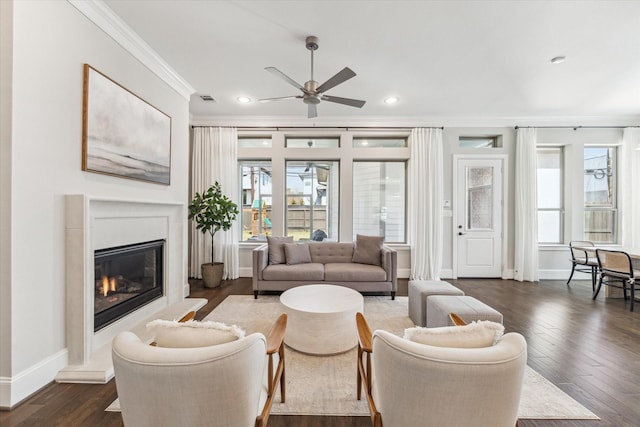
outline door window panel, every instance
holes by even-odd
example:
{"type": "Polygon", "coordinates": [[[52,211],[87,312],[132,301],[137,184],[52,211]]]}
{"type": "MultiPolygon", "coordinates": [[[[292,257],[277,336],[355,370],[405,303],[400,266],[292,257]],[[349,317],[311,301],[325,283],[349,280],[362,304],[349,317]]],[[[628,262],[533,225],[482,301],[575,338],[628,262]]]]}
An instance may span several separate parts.
{"type": "Polygon", "coordinates": [[[480,168],[472,167],[467,169],[466,176],[467,223],[467,230],[493,230],[493,167],[484,167],[480,168]]]}

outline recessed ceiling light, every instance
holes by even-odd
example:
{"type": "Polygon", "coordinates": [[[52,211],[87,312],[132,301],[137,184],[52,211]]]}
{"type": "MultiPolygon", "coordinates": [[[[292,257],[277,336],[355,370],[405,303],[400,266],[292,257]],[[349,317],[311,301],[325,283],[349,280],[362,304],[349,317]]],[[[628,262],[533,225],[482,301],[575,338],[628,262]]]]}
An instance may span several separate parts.
{"type": "Polygon", "coordinates": [[[386,104],[391,105],[397,103],[399,100],[399,98],[395,97],[389,97],[384,100],[385,105],[386,104]]]}
{"type": "Polygon", "coordinates": [[[250,103],[252,101],[251,98],[244,96],[240,96],[235,99],[240,103],[244,103],[242,104],[250,103]]]}
{"type": "Polygon", "coordinates": [[[566,57],[564,56],[557,56],[551,59],[551,61],[552,64],[558,64],[563,63],[566,59],[566,57]]]}

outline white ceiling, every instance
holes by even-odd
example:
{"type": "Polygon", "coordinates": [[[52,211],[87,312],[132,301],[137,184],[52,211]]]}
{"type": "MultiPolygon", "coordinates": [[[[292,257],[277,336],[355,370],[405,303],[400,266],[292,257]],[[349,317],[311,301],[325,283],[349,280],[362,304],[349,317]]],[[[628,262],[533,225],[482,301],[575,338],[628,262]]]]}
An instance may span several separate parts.
{"type": "Polygon", "coordinates": [[[640,120],[640,1],[302,1],[104,0],[106,4],[196,90],[189,107],[194,122],[208,119],[229,124],[245,122],[279,124],[294,122],[308,125],[373,123],[439,125],[502,122],[522,125],[566,122],[572,124],[638,124],[640,120]],[[315,78],[320,84],[348,65],[358,76],[328,91],[329,95],[367,100],[362,110],[324,101],[318,107],[318,119],[306,119],[307,108],[300,99],[259,104],[256,99],[300,94],[298,90],[263,69],[272,65],[302,84],[310,78],[310,53],[304,45],[308,34],[319,37],[319,48],[315,54],[315,78]],[[391,95],[401,98],[399,103],[388,107],[382,100],[391,95]],[[235,100],[241,94],[255,101],[242,106],[235,100]],[[550,59],[563,54],[566,62],[552,65],[550,59]],[[208,104],[198,97],[206,93],[217,100],[208,104]]]}

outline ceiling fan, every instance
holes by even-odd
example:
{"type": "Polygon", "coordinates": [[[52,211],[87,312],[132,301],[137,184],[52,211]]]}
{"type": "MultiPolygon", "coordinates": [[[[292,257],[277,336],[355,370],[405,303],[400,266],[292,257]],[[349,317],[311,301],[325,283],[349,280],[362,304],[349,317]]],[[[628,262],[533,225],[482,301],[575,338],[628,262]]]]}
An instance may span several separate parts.
{"type": "Polygon", "coordinates": [[[306,47],[311,53],[311,79],[303,85],[301,85],[279,70],[274,67],[266,67],[265,69],[295,87],[302,91],[302,95],[260,99],[259,102],[267,102],[280,100],[297,99],[302,99],[304,103],[308,105],[308,118],[313,118],[317,117],[317,105],[322,101],[327,101],[354,107],[361,108],[367,101],[326,95],[323,93],[357,75],[350,68],[346,67],[322,84],[318,85],[318,81],[314,81],[313,68],[314,64],[313,59],[313,52],[318,49],[318,38],[314,36],[308,36],[306,39],[306,47]]]}

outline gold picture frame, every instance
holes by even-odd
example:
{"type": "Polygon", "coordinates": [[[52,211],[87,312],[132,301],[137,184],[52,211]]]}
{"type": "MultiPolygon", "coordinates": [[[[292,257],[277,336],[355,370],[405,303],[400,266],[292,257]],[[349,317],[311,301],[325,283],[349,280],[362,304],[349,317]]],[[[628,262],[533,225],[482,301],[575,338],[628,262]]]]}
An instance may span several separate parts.
{"type": "Polygon", "coordinates": [[[84,64],[83,101],[82,170],[91,172],[166,185],[170,185],[171,165],[171,117],[164,113],[88,64],[84,64]]]}

